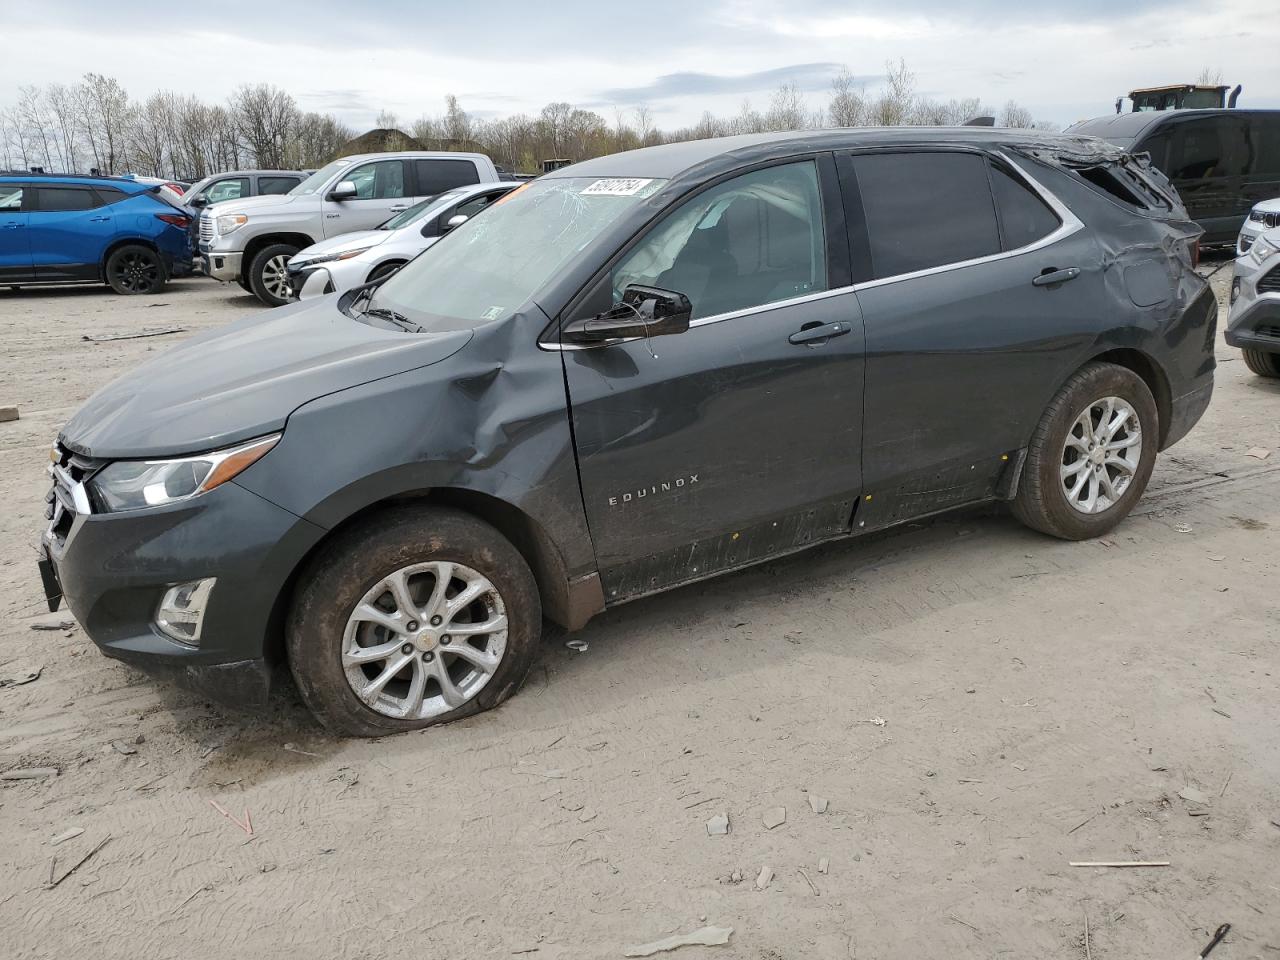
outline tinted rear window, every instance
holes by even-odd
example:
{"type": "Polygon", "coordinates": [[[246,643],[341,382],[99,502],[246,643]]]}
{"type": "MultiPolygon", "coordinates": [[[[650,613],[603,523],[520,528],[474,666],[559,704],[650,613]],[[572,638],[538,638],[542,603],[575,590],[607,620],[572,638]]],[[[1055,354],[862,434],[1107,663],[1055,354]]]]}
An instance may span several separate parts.
{"type": "Polygon", "coordinates": [[[435,195],[456,187],[479,183],[479,176],[475,165],[471,160],[453,159],[421,159],[415,161],[417,180],[417,196],[435,195]]]}
{"type": "Polygon", "coordinates": [[[301,177],[265,176],[259,176],[259,194],[268,195],[286,194],[301,182],[301,177]]]}
{"type": "Polygon", "coordinates": [[[991,255],[1002,250],[985,158],[976,154],[913,152],[860,155],[853,159],[864,211],[875,277],[888,277],[991,255]]]}
{"type": "Polygon", "coordinates": [[[85,187],[43,186],[38,187],[38,209],[43,212],[54,212],[87,210],[97,206],[97,199],[92,189],[85,187]]]}
{"type": "Polygon", "coordinates": [[[102,204],[106,205],[115,203],[125,198],[126,194],[122,191],[112,187],[97,186],[93,189],[98,196],[102,204]]]}
{"type": "Polygon", "coordinates": [[[1015,249],[1029,245],[1052,233],[1060,224],[1058,217],[1030,186],[994,162],[991,166],[991,183],[1000,214],[1005,249],[1015,249]]]}

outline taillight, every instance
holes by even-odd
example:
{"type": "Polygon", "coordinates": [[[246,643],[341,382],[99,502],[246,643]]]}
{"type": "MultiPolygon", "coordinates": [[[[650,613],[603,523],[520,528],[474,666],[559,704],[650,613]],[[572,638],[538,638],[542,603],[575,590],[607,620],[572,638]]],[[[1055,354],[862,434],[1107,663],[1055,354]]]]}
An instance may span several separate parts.
{"type": "Polygon", "coordinates": [[[1200,241],[1198,237],[1190,243],[1190,250],[1191,264],[1193,269],[1199,266],[1200,260],[1200,241]]]}
{"type": "Polygon", "coordinates": [[[157,218],[165,222],[180,228],[187,228],[192,221],[192,218],[186,215],[180,214],[156,214],[157,218]]]}

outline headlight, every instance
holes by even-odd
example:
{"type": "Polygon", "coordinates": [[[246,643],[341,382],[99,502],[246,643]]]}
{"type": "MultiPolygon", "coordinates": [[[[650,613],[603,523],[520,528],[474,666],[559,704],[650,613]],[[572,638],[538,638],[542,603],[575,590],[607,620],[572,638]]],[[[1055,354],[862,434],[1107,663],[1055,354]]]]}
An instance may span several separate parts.
{"type": "Polygon", "coordinates": [[[230,215],[221,215],[216,218],[216,225],[217,233],[224,236],[233,232],[246,223],[249,219],[247,215],[239,214],[232,214],[230,215]]]}
{"type": "Polygon", "coordinates": [[[333,254],[328,254],[306,259],[298,258],[299,265],[309,265],[350,259],[356,257],[372,248],[373,245],[333,254]]]}
{"type": "Polygon", "coordinates": [[[162,505],[191,498],[208,491],[232,479],[269,452],[280,439],[280,434],[222,450],[188,457],[165,460],[137,461],[122,460],[110,464],[94,476],[89,484],[97,504],[106,512],[120,512],[162,505]]]}

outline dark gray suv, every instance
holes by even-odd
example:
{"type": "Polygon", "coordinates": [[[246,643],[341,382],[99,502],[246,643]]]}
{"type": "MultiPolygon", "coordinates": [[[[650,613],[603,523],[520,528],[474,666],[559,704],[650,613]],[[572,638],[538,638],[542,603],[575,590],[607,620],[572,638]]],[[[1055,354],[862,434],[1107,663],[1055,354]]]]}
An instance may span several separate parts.
{"type": "Polygon", "coordinates": [[[463,716],[498,704],[522,684],[545,620],[575,631],[604,608],[808,547],[979,501],[1003,500],[1034,529],[1072,540],[1100,535],[1120,523],[1143,492],[1157,453],[1186,435],[1211,399],[1217,302],[1194,269],[1198,233],[1166,179],[1146,162],[1096,140],[998,130],[909,128],[766,134],[655,147],[577,164],[520,187],[388,279],[256,316],[190,340],[97,393],[63,429],[54,448],[42,571],[51,606],[62,596],[103,653],[147,667],[168,666],[206,690],[242,704],[262,701],[273,666],[286,665],[322,723],[341,733],[372,736],[463,716]]]}

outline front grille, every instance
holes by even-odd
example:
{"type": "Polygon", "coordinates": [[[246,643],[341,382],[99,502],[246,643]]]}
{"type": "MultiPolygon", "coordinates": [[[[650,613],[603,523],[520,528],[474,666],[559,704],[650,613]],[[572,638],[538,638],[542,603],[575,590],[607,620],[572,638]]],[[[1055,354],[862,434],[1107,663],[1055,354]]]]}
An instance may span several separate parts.
{"type": "Polygon", "coordinates": [[[1250,214],[1249,219],[1254,222],[1260,223],[1269,228],[1280,226],[1280,212],[1265,212],[1257,210],[1253,210],[1250,214]]]}
{"type": "Polygon", "coordinates": [[[1255,332],[1261,336],[1268,337],[1280,340],[1280,326],[1270,325],[1258,327],[1255,332]]]}
{"type": "Polygon", "coordinates": [[[199,236],[200,242],[209,243],[214,239],[214,222],[208,210],[201,213],[199,224],[199,236]]]}
{"type": "Polygon", "coordinates": [[[51,463],[49,470],[53,481],[51,490],[46,495],[46,517],[49,521],[49,533],[61,546],[69,534],[77,511],[73,486],[83,484],[107,462],[75,454],[59,444],[55,448],[57,460],[51,463]]]}
{"type": "Polygon", "coordinates": [[[1269,293],[1280,292],[1280,264],[1272,268],[1258,280],[1256,288],[1259,293],[1269,293]]]}

